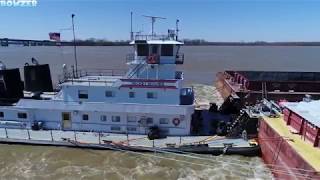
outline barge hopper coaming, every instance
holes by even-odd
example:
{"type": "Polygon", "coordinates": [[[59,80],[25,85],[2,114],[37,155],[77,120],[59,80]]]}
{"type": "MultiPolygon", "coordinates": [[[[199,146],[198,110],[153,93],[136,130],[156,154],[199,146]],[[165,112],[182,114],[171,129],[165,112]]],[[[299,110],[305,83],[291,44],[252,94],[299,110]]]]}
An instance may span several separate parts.
{"type": "Polygon", "coordinates": [[[306,94],[310,95],[316,99],[320,98],[320,72],[293,72],[271,71],[233,71],[229,71],[219,72],[216,79],[216,86],[224,99],[227,99],[231,94],[235,94],[240,97],[243,101],[255,104],[257,99],[267,98],[271,100],[279,101],[284,99],[290,101],[301,101],[306,94]]]}

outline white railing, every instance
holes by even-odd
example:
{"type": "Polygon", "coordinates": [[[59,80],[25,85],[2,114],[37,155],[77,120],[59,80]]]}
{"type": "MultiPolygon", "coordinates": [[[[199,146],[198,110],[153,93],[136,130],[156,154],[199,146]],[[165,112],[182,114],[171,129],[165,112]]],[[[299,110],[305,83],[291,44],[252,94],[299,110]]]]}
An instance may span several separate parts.
{"type": "Polygon", "coordinates": [[[183,64],[184,62],[184,54],[182,53],[178,53],[177,55],[176,53],[175,64],[183,64]]]}
{"type": "MultiPolygon", "coordinates": [[[[0,138],[4,138],[12,140],[25,140],[55,142],[64,142],[73,141],[77,142],[79,141],[87,143],[103,144],[103,137],[109,136],[108,135],[108,134],[97,132],[80,132],[72,131],[50,130],[40,130],[38,131],[26,129],[18,129],[0,128],[0,138]]],[[[126,136],[127,135],[123,135],[123,139],[125,140],[126,136]]]]}
{"type": "Polygon", "coordinates": [[[126,74],[126,70],[120,69],[82,69],[84,70],[73,71],[65,73],[64,74],[59,76],[58,78],[59,80],[59,84],[66,82],[79,80],[79,78],[87,76],[123,76],[126,74]]]}
{"type": "Polygon", "coordinates": [[[135,54],[134,53],[130,53],[126,55],[126,63],[128,63],[134,61],[146,61],[147,60],[147,56],[143,57],[139,56],[135,56],[135,54]]]}
{"type": "Polygon", "coordinates": [[[168,40],[172,39],[170,36],[166,35],[155,35],[157,34],[151,35],[137,34],[133,37],[135,37],[135,40],[168,40]]]}
{"type": "Polygon", "coordinates": [[[4,142],[6,141],[11,142],[22,142],[38,144],[67,145],[74,145],[81,144],[88,147],[93,146],[96,144],[104,144],[125,145],[135,147],[165,147],[169,144],[179,145],[194,144],[200,144],[204,140],[208,138],[208,136],[199,137],[197,136],[173,136],[169,139],[163,139],[149,140],[147,135],[124,134],[93,132],[68,131],[56,130],[38,130],[40,131],[24,129],[0,128],[0,140],[4,142]]]}

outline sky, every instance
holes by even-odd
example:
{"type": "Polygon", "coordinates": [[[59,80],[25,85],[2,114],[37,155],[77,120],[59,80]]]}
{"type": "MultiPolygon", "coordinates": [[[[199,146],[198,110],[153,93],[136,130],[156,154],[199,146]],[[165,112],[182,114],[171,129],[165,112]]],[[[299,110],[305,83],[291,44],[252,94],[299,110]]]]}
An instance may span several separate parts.
{"type": "Polygon", "coordinates": [[[141,15],[151,15],[165,17],[165,20],[158,20],[155,25],[156,33],[166,33],[168,28],[175,28],[175,23],[176,19],[180,19],[180,38],[197,39],[203,39],[209,41],[242,41],[246,42],[253,41],[320,41],[320,0],[37,0],[37,7],[0,7],[0,16],[1,20],[0,29],[0,38],[10,38],[29,39],[48,40],[48,32],[61,32],[61,36],[63,40],[70,40],[73,33],[69,30],[62,30],[71,27],[71,14],[75,13],[75,27],[77,39],[86,39],[91,38],[113,40],[128,40],[130,29],[130,12],[133,11],[133,27],[134,31],[143,31],[149,34],[151,25],[150,20],[141,15]]]}

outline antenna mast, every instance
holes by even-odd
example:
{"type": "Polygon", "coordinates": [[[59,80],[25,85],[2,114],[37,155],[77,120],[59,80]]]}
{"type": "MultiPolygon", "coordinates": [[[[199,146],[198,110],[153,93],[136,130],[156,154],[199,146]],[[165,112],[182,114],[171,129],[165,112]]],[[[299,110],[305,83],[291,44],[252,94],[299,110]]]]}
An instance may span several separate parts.
{"type": "Polygon", "coordinates": [[[132,21],[133,12],[131,12],[131,33],[130,31],[131,42],[133,39],[133,32],[132,23],[133,19],[132,21]]]}
{"type": "Polygon", "coordinates": [[[180,31],[178,26],[179,24],[179,19],[177,19],[176,22],[176,41],[178,41],[178,37],[179,31],[180,31]]]}
{"type": "Polygon", "coordinates": [[[156,21],[156,19],[167,19],[163,17],[153,16],[143,15],[144,17],[152,19],[151,20],[152,26],[151,30],[152,28],[152,36],[154,36],[154,24],[156,21]]]}
{"type": "Polygon", "coordinates": [[[74,51],[75,65],[75,72],[76,70],[75,74],[77,78],[78,76],[78,68],[77,55],[76,42],[75,31],[74,24],[74,20],[75,14],[73,14],[71,15],[72,19],[72,25],[73,35],[74,51]]]}

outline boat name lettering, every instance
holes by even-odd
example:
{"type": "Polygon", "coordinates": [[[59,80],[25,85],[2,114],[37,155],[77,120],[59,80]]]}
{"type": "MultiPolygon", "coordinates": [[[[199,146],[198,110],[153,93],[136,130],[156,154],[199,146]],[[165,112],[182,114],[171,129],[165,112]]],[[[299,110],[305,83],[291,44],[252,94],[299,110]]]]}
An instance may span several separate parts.
{"type": "Polygon", "coordinates": [[[0,0],[0,6],[5,7],[33,7],[37,6],[38,2],[37,0],[0,0]]]}
{"type": "Polygon", "coordinates": [[[164,86],[164,82],[146,82],[140,81],[142,82],[132,82],[133,85],[142,86],[164,86]]]}

